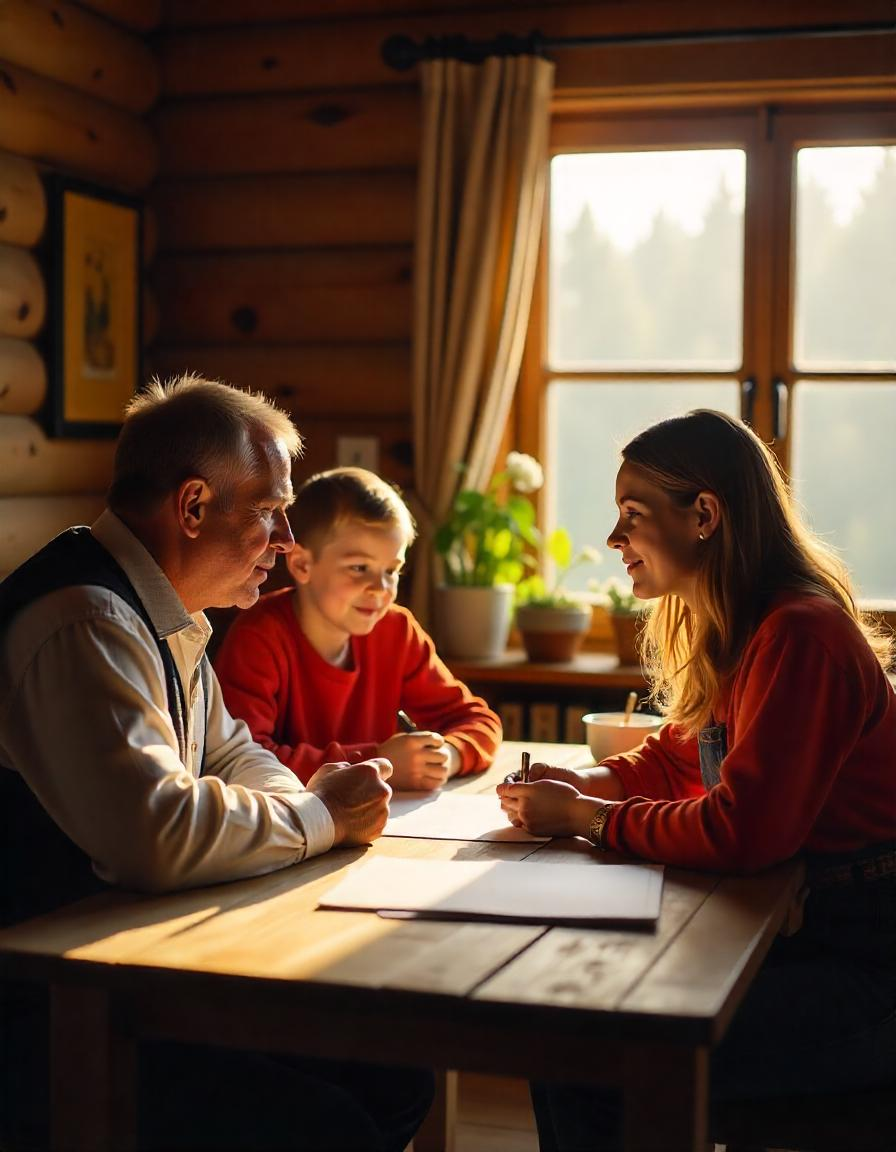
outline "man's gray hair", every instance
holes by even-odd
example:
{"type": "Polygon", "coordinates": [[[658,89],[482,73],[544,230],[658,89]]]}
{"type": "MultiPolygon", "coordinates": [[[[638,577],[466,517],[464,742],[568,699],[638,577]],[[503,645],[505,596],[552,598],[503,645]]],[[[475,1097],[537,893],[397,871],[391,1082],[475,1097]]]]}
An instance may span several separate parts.
{"type": "Polygon", "coordinates": [[[290,417],[260,392],[253,393],[190,373],[162,382],[156,377],[129,402],[116,448],[112,481],[107,500],[113,512],[148,513],[190,476],[201,476],[212,486],[222,503],[227,505],[236,484],[258,466],[254,446],[263,439],[281,439],[291,459],[301,454],[302,440],[290,417]]]}

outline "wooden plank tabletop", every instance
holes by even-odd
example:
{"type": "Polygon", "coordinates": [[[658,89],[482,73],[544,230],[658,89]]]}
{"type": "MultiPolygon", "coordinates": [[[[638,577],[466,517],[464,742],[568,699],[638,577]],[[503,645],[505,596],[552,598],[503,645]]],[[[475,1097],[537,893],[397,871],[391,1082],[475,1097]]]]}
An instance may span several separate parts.
{"type": "MultiPolygon", "coordinates": [[[[714,1040],[726,1023],[741,981],[749,980],[780,919],[793,885],[777,870],[762,878],[736,880],[667,869],[661,915],[655,932],[385,919],[368,913],[317,910],[321,894],[372,854],[426,859],[572,861],[599,868],[619,859],[598,853],[582,840],[559,840],[547,843],[501,843],[383,838],[368,848],[340,849],[265,877],[158,897],[109,892],[0,934],[0,952],[7,970],[23,977],[51,978],[73,963],[114,967],[104,978],[134,987],[149,970],[270,982],[293,982],[452,996],[474,1004],[576,1009],[632,1019],[665,1035],[670,1020],[679,1031],[714,1040]]],[[[592,762],[585,746],[507,743],[488,773],[451,782],[452,790],[486,792],[518,765],[523,746],[535,760],[578,766],[592,762]]]]}

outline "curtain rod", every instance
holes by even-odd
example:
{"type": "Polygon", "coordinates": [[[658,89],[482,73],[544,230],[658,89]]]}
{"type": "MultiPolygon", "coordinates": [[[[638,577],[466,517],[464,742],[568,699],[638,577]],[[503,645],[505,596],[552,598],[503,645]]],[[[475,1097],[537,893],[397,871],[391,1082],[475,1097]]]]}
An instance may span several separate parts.
{"type": "Polygon", "coordinates": [[[851,34],[874,35],[896,32],[896,21],[883,21],[802,26],[765,27],[656,33],[635,33],[600,36],[566,37],[548,37],[535,30],[524,36],[501,34],[490,40],[471,40],[462,35],[426,38],[421,43],[401,34],[391,36],[381,45],[381,56],[388,67],[404,72],[424,60],[452,58],[471,63],[480,63],[489,56],[541,55],[554,49],[616,45],[653,45],[733,42],[804,37],[833,37],[851,34]]]}

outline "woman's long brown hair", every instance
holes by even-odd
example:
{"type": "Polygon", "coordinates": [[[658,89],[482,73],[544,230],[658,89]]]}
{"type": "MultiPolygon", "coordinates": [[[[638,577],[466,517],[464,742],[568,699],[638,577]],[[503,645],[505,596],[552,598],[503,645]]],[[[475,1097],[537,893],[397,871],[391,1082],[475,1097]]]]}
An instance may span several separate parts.
{"type": "Polygon", "coordinates": [[[693,734],[708,722],[715,701],[735,670],[752,635],[776,594],[788,590],[824,597],[840,605],[856,623],[885,669],[893,657],[893,638],[856,606],[847,568],[837,554],[803,525],[774,454],[745,424],[715,410],[698,410],[658,423],[636,436],[622,451],[623,460],[637,467],[681,507],[691,504],[702,490],[716,494],[720,507],[720,527],[702,545],[693,607],[671,594],[660,597],[651,612],[644,636],[644,661],[652,687],[652,700],[687,733],[693,734]]]}

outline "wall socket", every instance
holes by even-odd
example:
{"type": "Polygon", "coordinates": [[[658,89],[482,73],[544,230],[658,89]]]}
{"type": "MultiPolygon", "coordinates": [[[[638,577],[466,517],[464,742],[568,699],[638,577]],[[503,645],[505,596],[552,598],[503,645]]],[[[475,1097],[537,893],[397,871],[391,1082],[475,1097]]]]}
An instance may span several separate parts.
{"type": "Polygon", "coordinates": [[[364,468],[374,472],[378,472],[379,458],[379,441],[378,437],[360,436],[356,437],[344,436],[338,436],[336,440],[336,452],[337,466],[343,467],[348,466],[364,468]]]}

